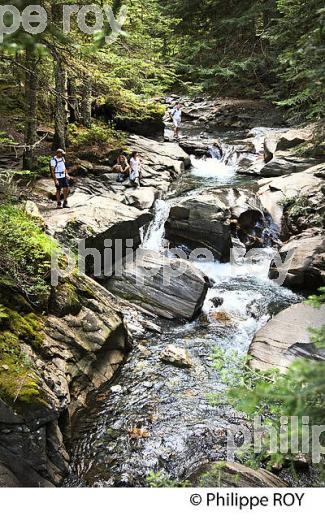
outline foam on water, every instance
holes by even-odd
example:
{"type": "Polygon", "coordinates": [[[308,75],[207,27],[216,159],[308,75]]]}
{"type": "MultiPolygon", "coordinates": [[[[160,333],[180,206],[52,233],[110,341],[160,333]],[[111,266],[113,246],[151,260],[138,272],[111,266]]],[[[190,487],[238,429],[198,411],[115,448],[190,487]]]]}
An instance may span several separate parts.
{"type": "Polygon", "coordinates": [[[222,182],[227,181],[233,178],[236,174],[236,170],[232,165],[228,165],[222,160],[215,158],[211,158],[199,159],[194,156],[191,156],[192,166],[191,174],[196,177],[209,178],[218,178],[222,182]]]}

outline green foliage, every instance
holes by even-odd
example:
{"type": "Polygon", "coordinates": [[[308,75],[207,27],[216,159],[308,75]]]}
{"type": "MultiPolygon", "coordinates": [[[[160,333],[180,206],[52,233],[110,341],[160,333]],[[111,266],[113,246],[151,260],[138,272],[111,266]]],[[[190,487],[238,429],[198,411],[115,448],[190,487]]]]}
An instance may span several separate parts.
{"type": "Polygon", "coordinates": [[[35,168],[35,173],[36,173],[43,176],[47,176],[49,175],[50,167],[50,161],[52,157],[53,156],[47,155],[41,155],[37,157],[37,160],[35,168]]]}
{"type": "Polygon", "coordinates": [[[114,130],[103,124],[98,123],[92,125],[91,128],[87,128],[79,126],[72,124],[69,127],[71,145],[82,146],[88,146],[99,145],[103,144],[108,145],[112,147],[119,147],[124,145],[125,139],[125,135],[121,132],[114,130]]]}
{"type": "Polygon", "coordinates": [[[5,132],[1,131],[0,134],[0,146],[3,145],[17,145],[17,144],[13,139],[12,137],[8,136],[9,135],[5,132]]]}
{"type": "Polygon", "coordinates": [[[0,276],[4,276],[13,282],[17,290],[26,296],[33,304],[46,307],[50,289],[48,281],[50,270],[51,254],[59,249],[57,244],[40,229],[36,220],[26,214],[21,206],[7,204],[0,206],[0,246],[1,250],[0,269],[0,276]]]}
{"type": "Polygon", "coordinates": [[[277,99],[278,105],[287,109],[291,122],[298,122],[306,118],[315,120],[324,117],[325,64],[325,41],[324,20],[325,10],[322,0],[311,0],[307,2],[300,0],[277,0],[278,16],[267,32],[267,37],[271,45],[275,73],[277,80],[271,95],[273,99],[277,99]]]}
{"type": "Polygon", "coordinates": [[[284,199],[281,203],[284,209],[289,215],[291,217],[295,217],[297,218],[302,216],[306,216],[312,211],[310,208],[310,200],[306,195],[301,197],[292,197],[284,199]]]}
{"type": "Polygon", "coordinates": [[[151,471],[148,475],[146,480],[149,487],[154,488],[184,488],[191,487],[191,483],[187,481],[185,481],[181,482],[176,480],[172,480],[168,478],[161,472],[157,472],[151,471]]]}

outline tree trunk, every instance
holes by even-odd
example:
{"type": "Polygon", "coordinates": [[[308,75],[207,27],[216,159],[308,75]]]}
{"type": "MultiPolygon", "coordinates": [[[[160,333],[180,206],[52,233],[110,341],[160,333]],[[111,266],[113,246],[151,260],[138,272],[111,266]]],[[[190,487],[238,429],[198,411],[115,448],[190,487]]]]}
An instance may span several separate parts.
{"type": "Polygon", "coordinates": [[[23,168],[26,170],[32,170],[34,165],[34,146],[37,141],[37,116],[38,98],[37,98],[39,82],[38,69],[38,59],[31,49],[26,49],[26,58],[25,62],[27,71],[26,70],[25,89],[25,138],[26,148],[23,157],[23,168]]]}
{"type": "Polygon", "coordinates": [[[69,114],[67,101],[67,76],[61,56],[56,52],[54,56],[55,62],[55,69],[54,73],[55,77],[55,89],[56,93],[55,100],[55,112],[54,116],[55,126],[55,133],[53,141],[53,150],[60,148],[65,149],[67,145],[68,117],[69,114]]]}
{"type": "Polygon", "coordinates": [[[91,126],[92,99],[92,89],[91,82],[89,78],[85,78],[82,90],[82,96],[81,113],[82,121],[85,127],[90,128],[91,126]]]}
{"type": "Polygon", "coordinates": [[[78,97],[77,92],[76,79],[73,75],[69,74],[68,77],[68,87],[69,103],[69,107],[70,117],[69,119],[70,123],[76,123],[80,122],[81,118],[79,107],[78,97]]]}

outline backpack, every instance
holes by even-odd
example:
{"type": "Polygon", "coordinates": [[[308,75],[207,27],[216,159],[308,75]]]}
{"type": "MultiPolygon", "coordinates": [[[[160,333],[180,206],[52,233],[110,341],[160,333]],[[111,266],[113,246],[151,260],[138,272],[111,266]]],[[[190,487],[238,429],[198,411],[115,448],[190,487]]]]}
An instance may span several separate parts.
{"type": "MultiPolygon", "coordinates": [[[[58,163],[58,159],[57,161],[56,157],[52,157],[50,160],[49,166],[50,172],[50,174],[52,174],[52,170],[51,161],[54,160],[55,162],[56,163],[54,169],[56,174],[56,170],[58,163]]],[[[65,159],[66,158],[62,157],[63,162],[65,163],[65,159]]]]}

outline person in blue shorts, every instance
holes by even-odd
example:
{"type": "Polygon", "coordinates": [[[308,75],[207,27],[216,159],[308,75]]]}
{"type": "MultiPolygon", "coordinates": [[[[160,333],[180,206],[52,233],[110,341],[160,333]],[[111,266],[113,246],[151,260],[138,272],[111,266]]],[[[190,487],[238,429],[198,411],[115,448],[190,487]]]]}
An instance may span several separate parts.
{"type": "Polygon", "coordinates": [[[55,183],[56,189],[57,206],[59,209],[62,208],[61,197],[62,189],[64,198],[63,207],[68,209],[68,198],[70,190],[69,189],[69,176],[66,168],[65,159],[65,151],[61,149],[58,149],[55,156],[51,160],[50,165],[51,175],[55,183]]]}

